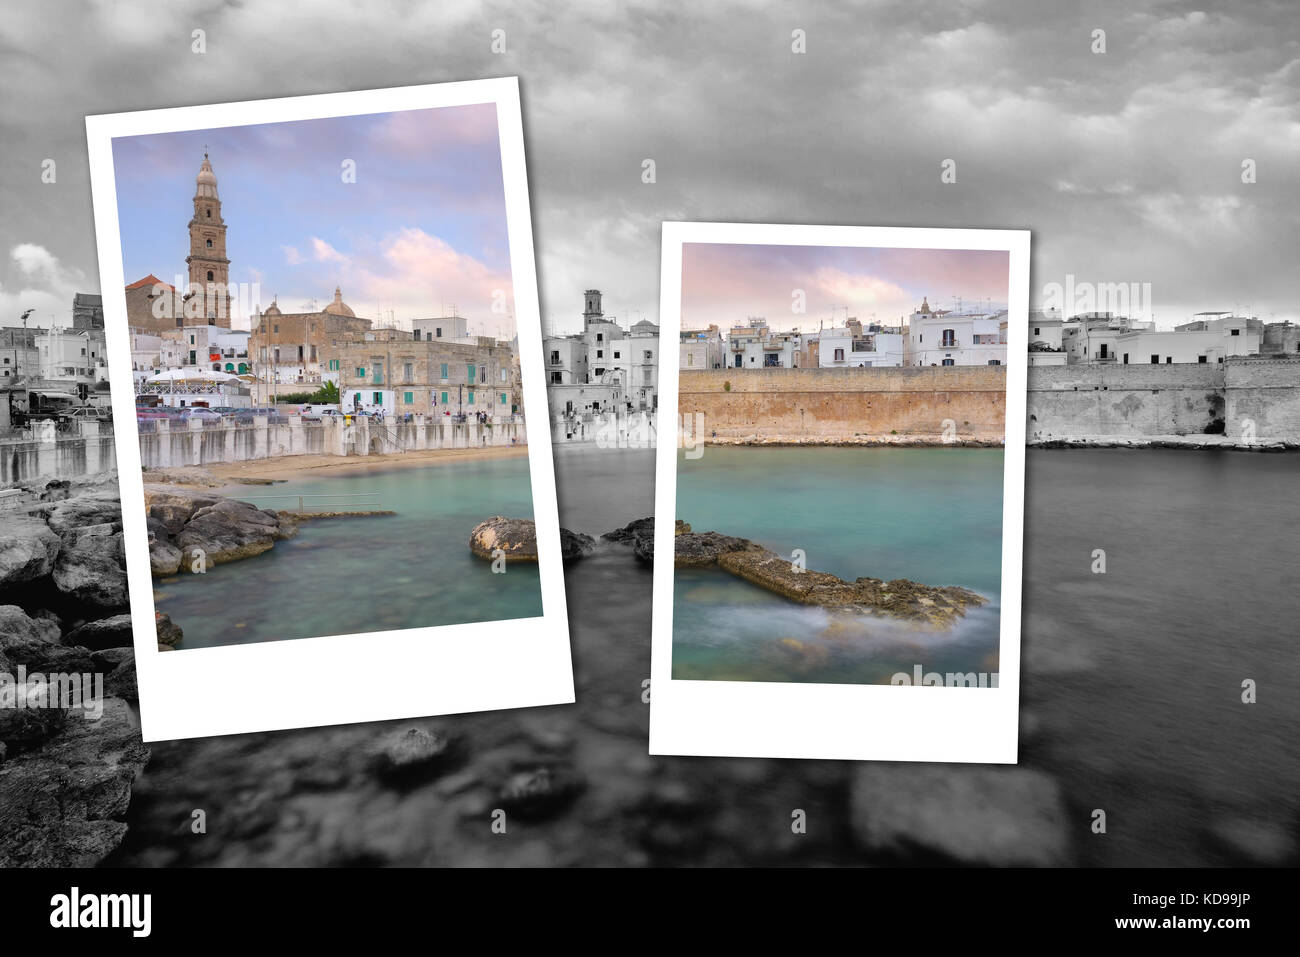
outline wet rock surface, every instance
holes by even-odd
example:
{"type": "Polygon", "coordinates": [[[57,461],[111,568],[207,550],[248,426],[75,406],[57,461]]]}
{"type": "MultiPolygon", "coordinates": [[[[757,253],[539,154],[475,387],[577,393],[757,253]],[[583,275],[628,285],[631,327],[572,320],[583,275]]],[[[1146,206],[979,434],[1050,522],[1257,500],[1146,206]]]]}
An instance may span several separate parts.
{"type": "MultiPolygon", "coordinates": [[[[536,562],[538,558],[535,524],[533,520],[496,516],[480,523],[470,532],[469,547],[474,556],[492,561],[499,556],[508,562],[536,562]]],[[[576,561],[591,554],[595,550],[596,542],[591,536],[560,527],[560,537],[562,560],[566,563],[576,561]]]]}

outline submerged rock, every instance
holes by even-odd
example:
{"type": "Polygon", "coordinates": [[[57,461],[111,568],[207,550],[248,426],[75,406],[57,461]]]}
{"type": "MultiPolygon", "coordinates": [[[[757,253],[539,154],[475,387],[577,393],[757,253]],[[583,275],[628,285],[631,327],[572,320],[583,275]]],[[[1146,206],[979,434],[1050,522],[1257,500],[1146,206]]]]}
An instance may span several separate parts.
{"type": "Polygon", "coordinates": [[[944,862],[986,866],[1058,866],[1071,864],[1069,826],[1061,789],[1055,780],[1043,772],[1011,766],[873,763],[858,768],[852,787],[852,827],[861,846],[870,854],[915,861],[918,853],[944,862]]]}
{"type": "Polygon", "coordinates": [[[374,759],[374,765],[377,776],[386,783],[399,787],[408,787],[428,780],[447,768],[451,761],[455,743],[450,736],[434,731],[413,727],[394,735],[382,744],[374,759]]]}
{"type": "MultiPolygon", "coordinates": [[[[696,532],[679,520],[675,537],[674,567],[702,567],[713,565],[767,590],[797,602],[849,612],[898,618],[943,627],[963,616],[968,607],[986,604],[986,598],[970,590],[954,586],[932,586],[901,579],[889,581],[866,577],[849,582],[829,573],[799,568],[790,561],[748,539],[724,535],[714,531],[696,532]]],[[[615,541],[632,541],[637,557],[647,561],[653,558],[653,522],[647,518],[603,537],[615,541]]]]}
{"type": "Polygon", "coordinates": [[[183,629],[174,623],[166,613],[156,612],[155,616],[157,639],[161,650],[170,650],[180,643],[183,637],[183,629]]]}
{"type": "Polygon", "coordinates": [[[274,513],[237,500],[221,499],[213,504],[197,509],[175,537],[175,543],[182,553],[181,569],[190,569],[184,558],[193,554],[195,549],[200,551],[206,567],[253,557],[270,549],[281,536],[279,519],[274,513]]]}
{"type": "MultiPolygon", "coordinates": [[[[654,517],[648,517],[634,521],[619,529],[603,534],[601,539],[615,543],[630,545],[633,549],[634,555],[638,560],[648,563],[653,563],[654,543],[654,517]]],[[[691,526],[679,519],[675,526],[675,535],[681,536],[691,533],[691,526]]]]}
{"type": "Polygon", "coordinates": [[[568,807],[585,788],[585,780],[576,770],[567,765],[554,765],[519,771],[510,775],[498,789],[498,801],[507,812],[525,820],[540,820],[553,816],[568,807]]]}

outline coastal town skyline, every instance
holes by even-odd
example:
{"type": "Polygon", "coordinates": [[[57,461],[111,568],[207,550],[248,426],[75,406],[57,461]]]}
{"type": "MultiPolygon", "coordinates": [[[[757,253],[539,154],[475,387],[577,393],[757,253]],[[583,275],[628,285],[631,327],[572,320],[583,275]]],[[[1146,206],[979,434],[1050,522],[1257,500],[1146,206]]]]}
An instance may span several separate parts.
{"type": "Polygon", "coordinates": [[[185,233],[179,226],[189,217],[194,176],[201,162],[209,162],[220,186],[230,263],[229,281],[243,290],[231,303],[231,327],[248,328],[255,312],[276,303],[285,311],[321,309],[336,286],[376,321],[409,327],[410,320],[454,313],[466,317],[480,333],[508,339],[514,335],[509,250],[494,104],[474,105],[116,138],[113,147],[127,283],[152,275],[170,285],[184,275],[185,233]],[[458,162],[443,162],[458,151],[458,162]]]}

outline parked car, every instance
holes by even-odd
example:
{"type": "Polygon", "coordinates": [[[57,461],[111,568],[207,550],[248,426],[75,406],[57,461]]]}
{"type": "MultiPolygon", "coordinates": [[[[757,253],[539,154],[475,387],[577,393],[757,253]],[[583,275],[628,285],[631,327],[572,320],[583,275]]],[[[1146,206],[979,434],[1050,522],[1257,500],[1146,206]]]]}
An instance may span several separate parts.
{"type": "Polygon", "coordinates": [[[266,407],[240,408],[235,414],[236,422],[252,422],[255,417],[262,416],[267,417],[269,422],[279,424],[287,422],[289,418],[274,408],[266,407]]]}
{"type": "Polygon", "coordinates": [[[181,409],[181,418],[186,419],[198,419],[206,421],[220,421],[223,417],[221,413],[213,409],[205,407],[192,406],[181,409]]]}
{"type": "Polygon", "coordinates": [[[65,420],[79,420],[100,421],[111,420],[112,416],[110,409],[87,405],[67,410],[59,414],[59,418],[65,420]]]}

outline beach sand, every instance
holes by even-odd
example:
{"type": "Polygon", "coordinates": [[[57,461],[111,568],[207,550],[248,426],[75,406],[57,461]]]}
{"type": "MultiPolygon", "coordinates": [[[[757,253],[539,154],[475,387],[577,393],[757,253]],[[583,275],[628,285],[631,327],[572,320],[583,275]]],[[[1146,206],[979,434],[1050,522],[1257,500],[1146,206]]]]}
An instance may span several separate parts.
{"type": "Polygon", "coordinates": [[[366,456],[342,456],[315,454],[276,457],[238,462],[215,464],[203,467],[215,478],[233,481],[247,479],[274,481],[298,478],[310,475],[343,474],[406,467],[435,465],[456,462],[523,457],[528,455],[528,446],[501,446],[478,448],[429,450],[366,456]]]}

